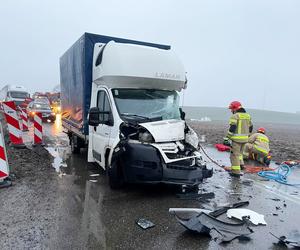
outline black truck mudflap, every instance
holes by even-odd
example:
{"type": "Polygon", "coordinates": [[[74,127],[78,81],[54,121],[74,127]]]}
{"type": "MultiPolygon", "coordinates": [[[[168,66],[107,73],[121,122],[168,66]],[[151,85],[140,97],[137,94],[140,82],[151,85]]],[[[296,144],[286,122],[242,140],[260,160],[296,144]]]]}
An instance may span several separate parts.
{"type": "Polygon", "coordinates": [[[178,161],[166,164],[163,160],[158,150],[149,144],[131,143],[127,143],[123,146],[124,151],[121,157],[121,163],[124,176],[126,182],[131,183],[141,182],[146,183],[167,183],[181,185],[196,185],[202,182],[204,178],[208,178],[212,176],[213,172],[204,166],[191,166],[191,159],[178,161]]]}

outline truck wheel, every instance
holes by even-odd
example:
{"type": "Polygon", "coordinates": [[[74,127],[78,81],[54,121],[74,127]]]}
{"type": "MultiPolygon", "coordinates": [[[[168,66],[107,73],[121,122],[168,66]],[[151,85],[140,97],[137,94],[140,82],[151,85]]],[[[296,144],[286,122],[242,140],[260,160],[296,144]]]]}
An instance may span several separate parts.
{"type": "Polygon", "coordinates": [[[118,161],[114,161],[111,165],[111,167],[106,170],[109,184],[111,189],[117,189],[121,188],[124,184],[124,178],[121,169],[120,164],[119,166],[118,161]]]}
{"type": "Polygon", "coordinates": [[[79,154],[80,152],[80,140],[77,136],[73,134],[70,138],[71,152],[74,154],[79,154]]]}

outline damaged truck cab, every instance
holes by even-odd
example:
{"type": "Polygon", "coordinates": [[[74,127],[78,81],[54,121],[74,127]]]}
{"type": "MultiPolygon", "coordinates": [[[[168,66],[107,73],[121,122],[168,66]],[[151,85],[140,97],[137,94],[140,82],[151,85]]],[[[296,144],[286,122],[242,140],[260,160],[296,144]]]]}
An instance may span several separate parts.
{"type": "MultiPolygon", "coordinates": [[[[61,59],[61,85],[62,113],[63,125],[67,130],[73,152],[79,152],[81,147],[88,146],[88,161],[98,163],[108,174],[110,185],[114,188],[119,187],[125,182],[129,183],[138,182],[183,184],[190,185],[197,185],[205,178],[212,177],[212,170],[207,169],[198,150],[198,138],[195,132],[185,123],[179,104],[179,92],[186,87],[186,77],[184,67],[178,58],[168,46],[100,36],[89,34],[85,34],[82,40],[83,51],[79,50],[84,55],[82,84],[80,79],[75,79],[79,84],[78,88],[85,92],[79,101],[81,94],[71,88],[70,77],[63,71],[71,59],[75,59],[74,55],[70,56],[66,53],[61,59]],[[78,125],[75,116],[82,119],[78,125]],[[74,104],[65,98],[76,100],[74,104]],[[91,80],[86,79],[89,72],[91,80]],[[86,42],[86,35],[91,41],[86,42]],[[69,96],[72,91],[74,96],[69,96]]],[[[72,73],[72,65],[68,65],[68,71],[72,73]]],[[[76,83],[72,86],[76,88],[76,83]]]]}

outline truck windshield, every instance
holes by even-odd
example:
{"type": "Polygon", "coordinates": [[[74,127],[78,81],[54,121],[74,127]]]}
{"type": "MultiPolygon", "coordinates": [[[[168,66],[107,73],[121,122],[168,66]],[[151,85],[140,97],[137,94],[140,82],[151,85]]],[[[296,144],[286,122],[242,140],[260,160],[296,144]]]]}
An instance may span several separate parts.
{"type": "Polygon", "coordinates": [[[127,119],[144,119],[148,121],[152,119],[155,120],[180,119],[179,104],[179,96],[176,91],[172,91],[151,89],[113,89],[112,93],[119,113],[122,118],[127,119]]]}
{"type": "Polygon", "coordinates": [[[29,98],[29,94],[27,92],[11,91],[10,90],[9,95],[11,98],[15,98],[24,99],[29,98]]]}

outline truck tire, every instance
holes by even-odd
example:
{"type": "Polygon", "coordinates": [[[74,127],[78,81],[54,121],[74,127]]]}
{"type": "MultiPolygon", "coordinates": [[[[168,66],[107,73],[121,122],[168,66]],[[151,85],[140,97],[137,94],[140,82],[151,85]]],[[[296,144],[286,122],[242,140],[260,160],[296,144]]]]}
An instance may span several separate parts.
{"type": "Polygon", "coordinates": [[[123,185],[124,187],[124,178],[121,169],[120,164],[117,162],[119,161],[114,161],[113,163],[112,161],[111,167],[106,169],[109,185],[111,189],[120,189],[123,185]]]}
{"type": "Polygon", "coordinates": [[[81,149],[80,144],[81,146],[80,141],[80,137],[79,139],[76,135],[72,134],[72,136],[70,138],[71,152],[74,154],[79,154],[80,152],[80,147],[81,149]]]}

